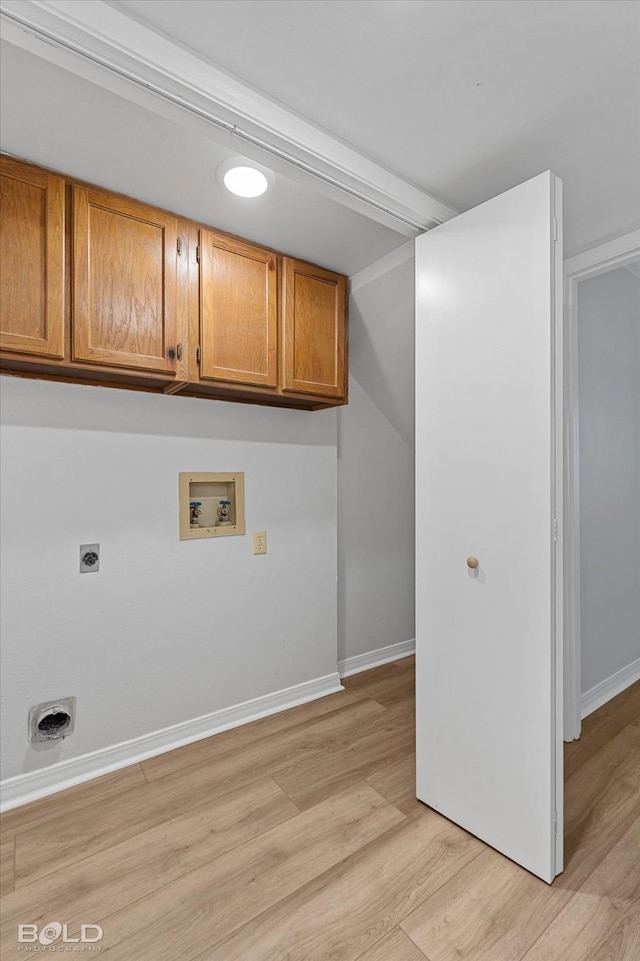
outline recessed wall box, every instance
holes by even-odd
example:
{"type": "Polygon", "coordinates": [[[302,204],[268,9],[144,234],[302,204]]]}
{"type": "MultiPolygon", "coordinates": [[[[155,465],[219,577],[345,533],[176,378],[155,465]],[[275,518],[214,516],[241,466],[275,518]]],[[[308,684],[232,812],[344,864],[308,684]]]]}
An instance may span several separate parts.
{"type": "Polygon", "coordinates": [[[44,702],[32,707],[29,712],[29,741],[33,742],[50,741],[64,738],[73,733],[75,723],[76,697],[69,697],[54,701],[44,702]]]}
{"type": "Polygon", "coordinates": [[[244,497],[244,472],[223,473],[195,472],[183,472],[179,474],[180,526],[180,540],[188,540],[206,537],[215,537],[245,534],[244,497]]]}

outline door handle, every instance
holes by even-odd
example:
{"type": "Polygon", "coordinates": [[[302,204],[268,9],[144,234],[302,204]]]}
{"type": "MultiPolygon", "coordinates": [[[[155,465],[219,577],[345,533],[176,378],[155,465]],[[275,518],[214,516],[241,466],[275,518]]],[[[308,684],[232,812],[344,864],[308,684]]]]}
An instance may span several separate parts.
{"type": "Polygon", "coordinates": [[[469,555],[466,562],[469,569],[476,570],[479,566],[479,560],[475,557],[469,555]]]}

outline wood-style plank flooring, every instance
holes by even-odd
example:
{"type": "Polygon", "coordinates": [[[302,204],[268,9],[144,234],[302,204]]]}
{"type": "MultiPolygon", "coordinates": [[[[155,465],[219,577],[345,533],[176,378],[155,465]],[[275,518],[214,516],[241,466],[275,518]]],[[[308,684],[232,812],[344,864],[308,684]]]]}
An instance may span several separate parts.
{"type": "Polygon", "coordinates": [[[28,955],[17,943],[17,924],[66,923],[69,938],[77,936],[81,924],[100,924],[104,930],[100,953],[111,961],[470,961],[640,961],[640,683],[585,720],[581,740],[565,746],[565,872],[549,887],[419,802],[414,797],[414,674],[412,657],[345,680],[346,691],[212,737],[7,813],[2,819],[2,958],[11,961],[28,955]]]}

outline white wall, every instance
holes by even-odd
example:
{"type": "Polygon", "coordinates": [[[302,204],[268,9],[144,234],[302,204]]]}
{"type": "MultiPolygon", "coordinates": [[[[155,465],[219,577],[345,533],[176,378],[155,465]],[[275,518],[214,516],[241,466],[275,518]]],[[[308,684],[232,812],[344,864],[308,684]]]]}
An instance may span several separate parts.
{"type": "MultiPolygon", "coordinates": [[[[341,658],[413,639],[413,268],[407,262],[356,292],[351,308],[351,404],[345,410],[308,413],[130,392],[3,378],[3,490],[4,670],[2,676],[3,778],[32,772],[336,671],[338,616],[341,658]],[[180,543],[177,533],[177,475],[186,469],[246,471],[247,537],[180,543]],[[73,737],[41,748],[27,744],[27,709],[41,700],[70,695],[78,697],[78,723],[73,737]],[[78,544],[101,542],[100,573],[78,575],[78,544]],[[251,556],[250,534],[253,529],[267,529],[269,552],[263,559],[251,556]],[[340,472],[341,515],[337,526],[337,468],[340,472]],[[338,416],[342,448],[337,465],[338,416]],[[340,561],[339,602],[337,578],[338,536],[340,561]]],[[[3,54],[2,149],[192,217],[198,216],[243,235],[344,270],[399,242],[398,237],[362,218],[362,243],[340,245],[335,236],[358,236],[354,214],[303,191],[306,217],[300,217],[302,188],[279,176],[273,193],[282,215],[276,224],[264,205],[244,210],[211,189],[220,150],[193,127],[151,115],[140,107],[12,47],[3,54]],[[185,145],[197,143],[193,163],[184,165],[185,145]],[[313,223],[332,226],[314,233],[313,223]],[[318,254],[319,235],[327,238],[318,254]]]]}
{"type": "Polygon", "coordinates": [[[2,680],[3,778],[30,772],[337,671],[336,522],[337,448],[335,410],[311,413],[2,377],[2,680]],[[178,475],[180,471],[245,471],[247,536],[181,543],[178,534],[178,475]],[[27,710],[38,701],[72,695],[78,698],[77,728],[67,740],[37,746],[27,743],[27,710]],[[101,542],[100,573],[78,574],[78,544],[101,542]],[[268,530],[268,555],[252,556],[251,531],[268,530]]]}
{"type": "Polygon", "coordinates": [[[414,639],[414,307],[414,264],[412,256],[378,275],[376,269],[367,283],[368,270],[353,279],[350,303],[350,403],[338,411],[338,558],[339,580],[338,607],[338,648],[340,661],[414,639]]]}
{"type": "Polygon", "coordinates": [[[294,685],[335,674],[337,662],[414,638],[413,257],[357,288],[351,302],[350,360],[352,372],[349,407],[311,413],[2,377],[2,678],[2,779],[41,770],[294,685]],[[245,470],[247,536],[184,543],[178,540],[178,473],[185,470],[245,470]],[[28,708],[40,701],[75,695],[79,701],[76,733],[62,742],[34,746],[27,741],[28,708]],[[78,574],[78,545],[98,541],[101,545],[100,573],[78,574]],[[251,531],[268,530],[268,555],[252,556],[251,531]]]}
{"type": "Polygon", "coordinates": [[[640,657],[640,280],[623,267],[579,284],[578,340],[579,368],[581,627],[582,693],[586,692],[640,657]]]}

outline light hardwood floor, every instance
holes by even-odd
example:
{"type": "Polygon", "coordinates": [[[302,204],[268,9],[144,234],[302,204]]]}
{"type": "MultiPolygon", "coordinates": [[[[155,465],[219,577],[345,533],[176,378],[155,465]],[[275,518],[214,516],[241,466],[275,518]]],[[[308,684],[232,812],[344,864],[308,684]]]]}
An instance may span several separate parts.
{"type": "Polygon", "coordinates": [[[346,691],[196,743],[10,812],[2,817],[2,958],[11,961],[28,955],[17,943],[17,924],[65,923],[72,938],[83,924],[99,924],[105,929],[100,954],[112,961],[492,961],[640,961],[640,683],[585,720],[583,739],[565,746],[565,872],[549,887],[420,803],[414,797],[413,658],[407,658],[345,680],[346,691]]]}

